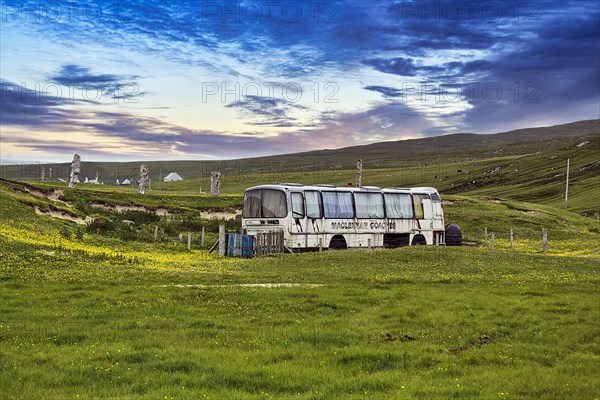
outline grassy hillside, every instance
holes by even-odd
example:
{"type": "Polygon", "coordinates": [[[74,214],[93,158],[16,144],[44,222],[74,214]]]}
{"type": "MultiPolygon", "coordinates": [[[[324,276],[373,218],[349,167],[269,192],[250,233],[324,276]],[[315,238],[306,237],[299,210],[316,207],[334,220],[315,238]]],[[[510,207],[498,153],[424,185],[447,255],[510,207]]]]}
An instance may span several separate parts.
{"type": "MultiPolygon", "coordinates": [[[[153,180],[152,195],[138,200],[150,206],[189,204],[201,190],[205,193],[210,189],[210,170],[223,171],[222,191],[227,197],[214,203],[209,197],[200,197],[198,208],[224,205],[239,206],[241,193],[249,186],[274,182],[329,183],[345,186],[354,182],[356,161],[361,157],[364,162],[364,184],[383,186],[435,186],[445,194],[467,194],[510,199],[564,207],[564,200],[567,159],[571,159],[569,201],[569,211],[594,217],[600,212],[600,137],[599,119],[545,128],[525,129],[491,135],[461,134],[414,140],[381,143],[365,146],[264,158],[218,162],[182,161],[149,162],[153,180]],[[161,183],[158,178],[174,170],[184,176],[184,182],[161,183]]],[[[106,185],[79,185],[80,190],[95,191],[102,201],[127,202],[136,191],[136,186],[120,187],[111,186],[116,178],[136,178],[139,174],[139,163],[83,163],[82,177],[94,178],[97,172],[106,185]]],[[[42,165],[25,166],[4,166],[3,176],[40,177],[42,165]]],[[[68,177],[68,164],[53,166],[54,176],[68,177]]],[[[55,181],[46,186],[67,186],[55,181]]],[[[77,197],[76,192],[67,192],[66,196],[77,197]]]]}
{"type": "MultiPolygon", "coordinates": [[[[600,223],[563,210],[521,202],[445,195],[447,219],[460,223],[468,240],[480,243],[480,247],[419,247],[374,251],[346,251],[274,256],[250,260],[219,258],[195,245],[190,253],[179,241],[158,241],[144,235],[126,239],[89,232],[71,222],[34,213],[33,207],[53,206],[79,214],[78,201],[94,202],[100,195],[110,199],[114,194],[80,190],[64,205],[32,193],[23,185],[0,181],[0,387],[5,398],[147,398],[282,399],[497,398],[576,399],[596,397],[600,390],[597,378],[600,359],[599,298],[600,223]],[[549,227],[550,250],[541,253],[540,228],[549,227]],[[483,227],[496,234],[495,252],[484,242],[483,227]],[[515,245],[509,249],[508,228],[515,228],[515,245]]],[[[180,207],[191,211],[203,197],[164,193],[168,201],[181,200],[180,207]]],[[[123,191],[113,196],[136,204],[142,197],[123,191]]]]}
{"type": "MultiPolygon", "coordinates": [[[[466,162],[448,162],[436,164],[421,163],[421,165],[380,168],[364,167],[363,184],[387,187],[435,186],[444,194],[463,194],[517,200],[565,208],[566,161],[570,158],[569,211],[595,218],[600,209],[600,139],[591,139],[585,146],[577,147],[584,142],[580,137],[564,140],[535,153],[518,156],[497,155],[493,157],[466,162]]],[[[292,171],[282,170],[263,173],[249,173],[242,175],[224,176],[222,183],[222,191],[229,196],[242,193],[248,186],[281,182],[297,182],[306,184],[321,183],[330,183],[342,186],[355,183],[355,169],[337,170],[292,171]]],[[[201,188],[205,193],[210,187],[210,180],[206,178],[166,183],[154,183],[153,193],[175,193],[191,195],[199,194],[201,188]]],[[[130,193],[136,189],[129,188],[130,193]]]]}
{"type": "MultiPolygon", "coordinates": [[[[145,162],[149,167],[151,177],[156,181],[175,170],[186,179],[210,178],[210,172],[217,170],[228,176],[255,174],[279,174],[285,172],[323,171],[353,168],[358,159],[362,159],[366,168],[412,167],[420,164],[435,165],[453,163],[466,163],[486,158],[522,155],[564,147],[577,138],[581,141],[600,138],[600,120],[589,120],[554,126],[522,129],[495,134],[482,135],[465,133],[417,139],[375,143],[369,145],[248,159],[216,161],[157,161],[145,162]]],[[[116,179],[133,178],[139,177],[139,167],[142,162],[86,162],[84,153],[81,177],[95,178],[97,172],[101,181],[112,185],[116,179]]],[[[70,161],[60,164],[34,165],[3,165],[0,177],[16,179],[40,179],[42,166],[46,168],[47,176],[49,166],[53,168],[53,176],[68,180],[70,161]]]]}

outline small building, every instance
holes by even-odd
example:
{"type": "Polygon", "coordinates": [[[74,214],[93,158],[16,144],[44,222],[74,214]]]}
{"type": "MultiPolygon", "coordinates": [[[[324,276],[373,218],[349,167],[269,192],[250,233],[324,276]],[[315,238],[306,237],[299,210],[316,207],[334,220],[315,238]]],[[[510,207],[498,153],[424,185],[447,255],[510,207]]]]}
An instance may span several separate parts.
{"type": "Polygon", "coordinates": [[[179,174],[175,172],[170,172],[163,180],[164,182],[179,181],[183,180],[183,179],[179,174]]]}

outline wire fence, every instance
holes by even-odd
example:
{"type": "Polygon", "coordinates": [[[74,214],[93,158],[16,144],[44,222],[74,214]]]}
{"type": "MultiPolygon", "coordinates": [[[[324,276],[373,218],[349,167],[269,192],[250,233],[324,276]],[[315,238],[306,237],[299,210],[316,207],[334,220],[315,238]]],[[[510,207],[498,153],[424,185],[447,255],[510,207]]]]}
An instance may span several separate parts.
{"type": "MultiPolygon", "coordinates": [[[[259,162],[251,165],[237,161],[213,161],[209,162],[194,162],[193,166],[178,164],[184,172],[179,171],[174,167],[170,167],[168,162],[157,162],[149,168],[149,178],[154,182],[161,182],[170,172],[177,172],[183,179],[210,179],[212,171],[219,171],[231,182],[248,182],[269,180],[274,182],[283,181],[304,180],[308,179],[318,183],[338,178],[342,169],[350,169],[354,168],[353,164],[333,166],[325,163],[320,164],[316,163],[303,167],[292,167],[286,162],[259,162]]],[[[26,163],[0,162],[0,178],[18,180],[41,181],[69,181],[71,163],[26,163]]],[[[126,180],[131,183],[137,183],[139,179],[141,162],[121,162],[117,163],[95,162],[82,162],[79,175],[81,181],[97,180],[98,183],[119,185],[126,180]]]]}

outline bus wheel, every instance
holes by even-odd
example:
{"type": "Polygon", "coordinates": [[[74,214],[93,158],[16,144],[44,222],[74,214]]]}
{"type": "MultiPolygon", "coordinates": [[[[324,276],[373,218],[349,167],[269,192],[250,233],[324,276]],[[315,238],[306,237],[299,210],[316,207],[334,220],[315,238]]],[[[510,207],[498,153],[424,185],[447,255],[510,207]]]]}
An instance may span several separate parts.
{"type": "Polygon", "coordinates": [[[422,235],[417,235],[413,238],[412,243],[412,245],[427,245],[425,237],[422,235]]]}
{"type": "Polygon", "coordinates": [[[347,249],[347,244],[343,235],[335,235],[331,240],[329,245],[329,249],[336,250],[343,250],[347,249]]]}

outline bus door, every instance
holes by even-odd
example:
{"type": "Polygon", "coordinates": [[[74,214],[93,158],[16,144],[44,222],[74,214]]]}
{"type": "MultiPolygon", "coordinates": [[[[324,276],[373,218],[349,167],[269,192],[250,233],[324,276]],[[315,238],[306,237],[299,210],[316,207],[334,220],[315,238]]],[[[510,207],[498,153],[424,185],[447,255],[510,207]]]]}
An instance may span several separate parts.
{"type": "Polygon", "coordinates": [[[431,202],[428,194],[413,194],[414,218],[415,221],[418,226],[418,230],[413,230],[415,236],[412,243],[415,244],[426,244],[432,242],[432,215],[431,202]]]}
{"type": "MultiPolygon", "coordinates": [[[[301,242],[302,247],[319,247],[319,240],[324,240],[323,233],[323,227],[322,200],[320,191],[305,191],[304,193],[300,192],[291,192],[292,213],[290,233],[298,238],[302,235],[303,239],[301,242]]],[[[300,242],[296,239],[296,244],[300,242]]]]}
{"type": "Polygon", "coordinates": [[[423,229],[433,229],[433,207],[432,202],[429,195],[424,194],[422,196],[423,214],[423,221],[421,223],[423,229]]]}
{"type": "Polygon", "coordinates": [[[320,191],[316,191],[305,191],[306,210],[307,218],[308,247],[319,247],[321,243],[325,248],[328,244],[325,241],[324,212],[322,195],[320,191]]]}
{"type": "Polygon", "coordinates": [[[433,215],[433,226],[434,230],[444,230],[444,217],[442,205],[439,195],[433,194],[431,196],[433,215]]]}
{"type": "Polygon", "coordinates": [[[423,229],[427,229],[428,225],[424,225],[425,211],[423,200],[423,195],[419,194],[412,194],[413,199],[414,215],[414,219],[417,223],[417,227],[419,231],[423,229]]]}
{"type": "Polygon", "coordinates": [[[307,247],[307,228],[308,228],[304,195],[302,192],[291,192],[290,196],[291,204],[291,214],[289,230],[292,239],[293,247],[307,247]]]}

